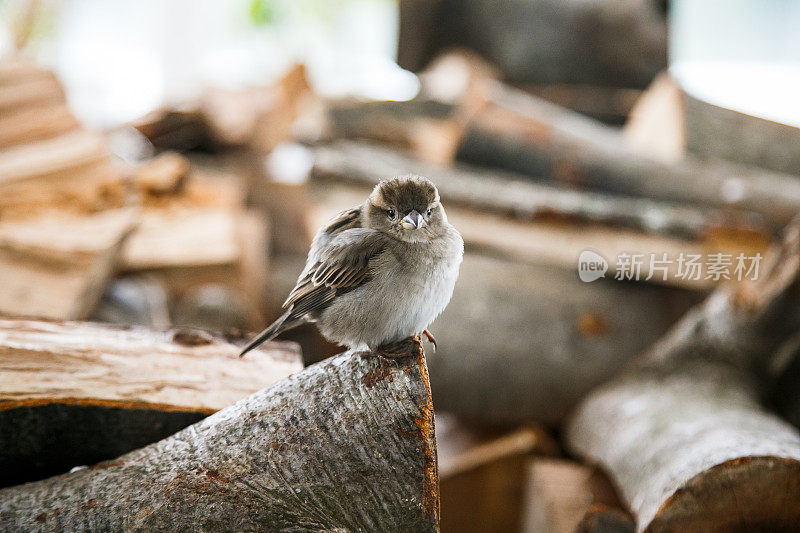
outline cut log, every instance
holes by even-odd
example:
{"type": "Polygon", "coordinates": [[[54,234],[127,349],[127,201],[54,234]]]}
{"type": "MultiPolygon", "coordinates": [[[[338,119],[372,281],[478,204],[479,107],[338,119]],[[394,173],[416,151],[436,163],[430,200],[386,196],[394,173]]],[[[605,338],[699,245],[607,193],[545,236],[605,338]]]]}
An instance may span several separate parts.
{"type": "Polygon", "coordinates": [[[755,229],[755,215],[748,224],[743,216],[738,227],[723,226],[731,222],[722,211],[602,194],[566,190],[533,183],[517,175],[465,166],[445,167],[427,164],[391,149],[343,141],[330,146],[317,148],[313,175],[321,190],[317,195],[321,202],[330,206],[307,226],[317,228],[340,210],[362,202],[369,191],[346,186],[351,183],[371,187],[380,180],[396,175],[399,169],[429,177],[436,183],[446,204],[449,219],[462,233],[468,245],[531,263],[555,265],[575,270],[582,251],[590,249],[602,255],[609,264],[609,278],[618,271],[618,260],[621,253],[641,253],[647,258],[665,253],[673,260],[668,267],[669,275],[650,274],[650,262],[644,260],[642,280],[649,278],[650,282],[700,289],[709,288],[718,283],[710,278],[692,279],[676,275],[677,265],[676,259],[681,253],[706,255],[723,251],[735,255],[743,252],[748,258],[764,251],[770,237],[755,229]]]}
{"type": "Polygon", "coordinates": [[[448,414],[436,414],[438,460],[440,479],[441,507],[441,527],[444,532],[480,531],[487,533],[516,531],[520,529],[525,488],[525,467],[528,455],[533,453],[546,454],[557,454],[557,445],[542,428],[531,426],[508,430],[485,428],[463,422],[448,414]]]}
{"type": "Polygon", "coordinates": [[[660,142],[670,147],[671,152],[690,152],[703,158],[722,159],[769,169],[778,172],[796,175],[800,173],[800,161],[796,148],[800,140],[800,129],[795,125],[784,124],[714,104],[694,95],[672,76],[662,73],[651,85],[626,126],[633,138],[648,147],[656,147],[660,142]],[[653,128],[646,128],[645,124],[650,124],[653,128]]]}
{"type": "Polygon", "coordinates": [[[32,211],[56,207],[69,211],[96,211],[104,208],[119,207],[123,204],[122,176],[111,164],[102,138],[93,132],[77,131],[54,138],[21,145],[0,151],[0,214],[11,216],[27,216],[32,211]]]}
{"type": "Polygon", "coordinates": [[[126,237],[133,229],[137,220],[136,214],[127,208],[80,217],[56,213],[30,220],[14,222],[0,222],[0,278],[2,282],[0,293],[0,314],[58,319],[79,319],[87,317],[101,297],[105,284],[113,273],[120,250],[126,237]]]}
{"type": "Polygon", "coordinates": [[[762,372],[766,360],[791,339],[800,324],[800,308],[797,304],[797,276],[800,265],[800,228],[795,224],[788,231],[781,248],[770,255],[769,268],[758,280],[731,287],[720,287],[704,304],[692,311],[620,378],[594,392],[581,403],[567,427],[567,442],[575,452],[603,465],[617,484],[637,519],[637,531],[792,530],[800,523],[800,433],[760,405],[761,386],[756,376],[762,372]]]}
{"type": "Polygon", "coordinates": [[[0,527],[7,531],[43,531],[121,529],[156,531],[197,530],[268,530],[438,531],[438,490],[433,411],[422,350],[393,364],[373,354],[348,352],[311,367],[267,389],[250,396],[163,441],[81,471],[0,491],[0,527]]]}
{"type": "Polygon", "coordinates": [[[617,494],[607,478],[597,469],[565,459],[533,458],[527,464],[527,487],[525,517],[522,531],[526,533],[613,533],[633,533],[635,526],[633,519],[622,509],[617,494]]]}
{"type": "Polygon", "coordinates": [[[145,194],[160,196],[178,193],[187,180],[190,169],[190,162],[183,156],[173,152],[164,152],[133,170],[134,181],[145,194]]]}
{"type": "Polygon", "coordinates": [[[0,451],[0,486],[6,486],[65,472],[73,467],[111,458],[156,441],[302,369],[301,357],[294,344],[274,343],[264,346],[254,358],[239,359],[237,346],[203,333],[187,330],[161,332],[138,328],[118,328],[89,323],[68,323],[2,319],[0,323],[0,451]]]}
{"type": "Polygon", "coordinates": [[[494,83],[487,86],[487,105],[470,123],[456,157],[466,162],[518,172],[545,182],[566,184],[575,187],[664,201],[692,204],[722,209],[735,219],[740,211],[759,213],[775,232],[787,224],[800,209],[800,181],[793,176],[713,159],[704,160],[688,157],[677,163],[667,163],[638,152],[627,144],[620,133],[600,123],[521,92],[494,83]]]}
{"type": "Polygon", "coordinates": [[[79,128],[79,123],[69,110],[65,102],[57,102],[50,104],[36,105],[10,111],[0,111],[4,115],[0,121],[0,149],[22,144],[48,139],[70,132],[79,128]]]}

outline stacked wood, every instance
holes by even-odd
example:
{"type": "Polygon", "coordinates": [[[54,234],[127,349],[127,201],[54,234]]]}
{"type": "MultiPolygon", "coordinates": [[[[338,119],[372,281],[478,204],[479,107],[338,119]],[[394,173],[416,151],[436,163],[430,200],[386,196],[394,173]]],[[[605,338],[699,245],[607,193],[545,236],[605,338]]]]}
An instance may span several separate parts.
{"type": "Polygon", "coordinates": [[[620,87],[644,87],[666,64],[666,19],[659,3],[648,0],[599,0],[595,2],[544,0],[534,2],[474,0],[455,1],[439,0],[403,0],[400,4],[400,26],[398,50],[398,63],[405,68],[418,72],[443,49],[455,46],[465,47],[482,55],[498,67],[505,79],[518,83],[586,83],[620,87]]]}
{"type": "Polygon", "coordinates": [[[663,72],[651,85],[636,108],[636,112],[626,126],[627,132],[635,141],[648,147],[669,146],[672,151],[683,153],[687,151],[702,157],[728,160],[748,165],[753,165],[788,174],[800,174],[800,159],[797,155],[796,147],[800,141],[800,128],[716,105],[692,94],[675,79],[663,72]],[[651,124],[651,128],[645,128],[644,124],[651,124]]]}
{"type": "Polygon", "coordinates": [[[621,533],[628,532],[633,533],[635,526],[633,519],[623,510],[615,490],[606,477],[595,468],[571,460],[550,458],[532,458],[527,465],[527,488],[524,524],[521,530],[527,533],[621,533]]]}
{"type": "Polygon", "coordinates": [[[32,212],[56,207],[74,211],[94,211],[123,205],[123,190],[120,173],[112,166],[103,142],[98,135],[81,130],[77,121],[68,109],[63,90],[52,72],[18,59],[0,60],[0,215],[3,219],[28,217],[32,212]]]}
{"type": "Polygon", "coordinates": [[[112,165],[102,138],[96,134],[86,131],[76,131],[61,136],[20,145],[0,150],[0,214],[4,219],[29,217],[36,212],[55,208],[75,212],[92,212],[125,205],[124,190],[121,173],[112,165]]]}
{"type": "MultiPolygon", "coordinates": [[[[479,218],[482,240],[469,230],[474,210],[459,209],[446,201],[448,217],[464,234],[467,251],[449,308],[431,325],[439,346],[430,363],[437,405],[446,411],[480,419],[503,422],[535,421],[556,425],[587,392],[615,375],[635,356],[657,339],[697,300],[696,292],[645,283],[622,283],[608,279],[583,284],[576,275],[577,256],[571,259],[568,269],[525,258],[504,248],[482,246],[491,238],[504,240],[508,226],[496,214],[479,218]]],[[[337,213],[364,200],[368,190],[323,179],[321,175],[310,184],[315,205],[311,227],[317,227],[337,213]]],[[[531,232],[524,228],[508,235],[509,242],[523,247],[526,242],[542,239],[538,249],[561,246],[545,235],[531,232]]],[[[301,261],[286,276],[286,282],[295,280],[301,261]]]]}
{"type": "MultiPolygon", "coordinates": [[[[205,287],[213,285],[222,287],[229,291],[244,313],[233,326],[255,328],[263,326],[262,302],[263,282],[266,276],[268,249],[268,226],[264,216],[255,211],[243,209],[241,189],[230,176],[193,172],[187,180],[181,155],[176,162],[170,155],[170,160],[160,162],[161,174],[158,179],[162,186],[169,185],[174,190],[170,194],[152,193],[145,195],[140,224],[123,246],[119,266],[121,272],[153,275],[162,280],[168,290],[172,308],[190,299],[205,287]]],[[[140,168],[139,184],[145,179],[140,168]]],[[[151,167],[149,180],[154,179],[151,167]]]]}
{"type": "Polygon", "coordinates": [[[574,451],[606,468],[636,517],[638,531],[779,530],[796,529],[800,519],[800,435],[796,429],[763,408],[760,402],[763,386],[759,379],[767,360],[787,342],[797,345],[793,337],[800,322],[797,310],[797,283],[800,264],[800,223],[795,223],[787,230],[784,241],[773,251],[767,271],[757,280],[720,288],[652,347],[633,368],[611,383],[597,390],[582,401],[567,427],[567,442],[574,451]]]}
{"type": "Polygon", "coordinates": [[[58,81],[53,73],[21,60],[8,59],[0,62],[0,140],[0,150],[16,145],[48,139],[79,129],[79,124],[67,107],[65,95],[58,81]]]}
{"type": "Polygon", "coordinates": [[[493,531],[502,532],[520,530],[525,489],[525,467],[528,456],[533,453],[551,455],[557,453],[557,446],[545,431],[536,426],[526,426],[509,430],[482,427],[464,422],[449,414],[436,414],[438,464],[439,468],[441,501],[441,529],[445,532],[493,531]]]}
{"type": "Polygon", "coordinates": [[[622,134],[598,122],[498,83],[486,84],[486,106],[472,120],[461,143],[457,157],[466,162],[518,172],[540,181],[630,196],[723,209],[734,221],[741,212],[757,212],[775,232],[788,222],[800,208],[800,181],[789,175],[714,159],[699,159],[689,156],[675,163],[641,153],[626,143],[622,134]]]}
{"type": "Polygon", "coordinates": [[[0,491],[0,527],[7,531],[45,531],[111,529],[138,529],[152,531],[203,530],[281,530],[286,529],[396,531],[438,531],[438,490],[433,411],[424,356],[420,350],[392,364],[374,354],[348,352],[304,370],[221,411],[163,441],[84,470],[0,491]]]}
{"type": "Polygon", "coordinates": [[[0,221],[0,276],[2,288],[0,292],[0,315],[32,316],[59,319],[79,319],[88,317],[99,300],[107,282],[114,273],[118,256],[124,240],[134,228],[137,218],[131,208],[105,211],[94,215],[78,216],[56,212],[32,219],[17,221],[0,221]]]}
{"type": "Polygon", "coordinates": [[[7,486],[65,472],[74,467],[112,458],[161,439],[229,405],[302,369],[300,354],[292,343],[273,343],[262,347],[253,358],[239,359],[237,346],[200,332],[188,330],[154,331],[141,328],[117,328],[90,323],[37,321],[0,319],[0,426],[3,434],[0,456],[0,486],[7,486]]]}

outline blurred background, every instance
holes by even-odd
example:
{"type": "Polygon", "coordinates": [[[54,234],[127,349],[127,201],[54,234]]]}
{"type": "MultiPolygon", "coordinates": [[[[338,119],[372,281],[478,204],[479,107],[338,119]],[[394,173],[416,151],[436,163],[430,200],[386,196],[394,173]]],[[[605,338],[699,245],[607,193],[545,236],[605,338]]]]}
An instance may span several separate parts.
{"type": "MultiPolygon", "coordinates": [[[[0,315],[168,328],[195,327],[240,340],[273,320],[302,267],[313,232],[335,213],[361,202],[379,179],[407,173],[426,175],[438,184],[451,221],[465,236],[466,255],[452,304],[431,327],[439,346],[428,358],[437,415],[442,531],[528,531],[634,531],[629,502],[607,476],[566,447],[562,427],[569,414],[590,391],[617,375],[694,305],[736,276],[684,275],[676,259],[680,254],[762,257],[800,207],[800,3],[788,0],[211,0],[0,0],[0,315]],[[607,262],[605,278],[586,283],[578,277],[579,256],[589,249],[607,262]],[[619,258],[628,253],[669,258],[664,275],[646,260],[634,277],[619,258]]],[[[800,394],[793,384],[800,373],[793,351],[763,368],[767,404],[792,424],[800,423],[800,394]]],[[[300,344],[306,365],[340,352],[307,326],[284,336],[300,344]]],[[[101,450],[4,481],[10,485],[109,457],[101,450]]]]}

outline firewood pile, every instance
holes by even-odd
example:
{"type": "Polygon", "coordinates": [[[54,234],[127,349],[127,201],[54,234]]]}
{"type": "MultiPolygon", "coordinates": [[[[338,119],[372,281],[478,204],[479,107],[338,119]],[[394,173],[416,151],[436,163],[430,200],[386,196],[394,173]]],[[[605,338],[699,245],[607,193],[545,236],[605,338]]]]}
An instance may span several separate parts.
{"type": "MultiPolygon", "coordinates": [[[[112,154],[110,136],[84,130],[71,114],[54,74],[19,60],[0,62],[0,467],[0,530],[248,530],[618,532],[788,530],[800,529],[800,365],[797,330],[800,325],[800,183],[795,153],[798,130],[720,108],[694,98],[664,73],[661,40],[628,51],[614,79],[553,68],[542,78],[503,60],[503,42],[483,41],[438,16],[442,2],[402,2],[400,61],[419,75],[420,93],[410,101],[327,100],[315,93],[299,65],[273,85],[238,90],[209,88],[195,101],[154,111],[124,132],[154,153],[134,161],[112,154]],[[395,362],[329,345],[309,326],[238,359],[245,335],[278,316],[317,228],[337,213],[361,202],[380,179],[406,173],[425,175],[437,184],[450,221],[464,236],[466,252],[452,302],[431,327],[439,342],[435,353],[416,348],[395,362]]],[[[639,13],[613,21],[626,29],[634,19],[658,26],[657,21],[639,13]]],[[[474,17],[487,3],[468,1],[460,9],[474,17]]],[[[592,19],[575,15],[555,25],[592,24],[592,19]]],[[[597,45],[607,52],[620,49],[611,37],[597,45]]]]}

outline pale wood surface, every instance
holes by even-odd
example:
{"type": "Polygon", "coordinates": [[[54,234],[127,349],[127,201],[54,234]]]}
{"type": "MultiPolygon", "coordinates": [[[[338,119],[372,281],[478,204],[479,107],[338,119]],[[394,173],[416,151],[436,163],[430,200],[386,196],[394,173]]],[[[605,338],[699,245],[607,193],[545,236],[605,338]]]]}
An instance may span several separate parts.
{"type": "Polygon", "coordinates": [[[796,309],[797,274],[800,267],[800,233],[795,222],[769,257],[767,272],[756,281],[718,289],[701,305],[689,313],[624,375],[584,398],[567,427],[567,442],[575,452],[606,467],[636,516],[638,531],[707,531],[711,528],[763,530],[794,529],[800,522],[800,437],[797,430],[760,405],[761,384],[756,371],[795,333],[800,322],[796,309]]]}
{"type": "Polygon", "coordinates": [[[76,216],[63,213],[54,213],[30,220],[0,222],[0,314],[62,319],[78,319],[87,317],[100,297],[106,282],[113,273],[119,251],[126,237],[133,229],[137,220],[136,213],[129,209],[119,209],[86,216],[76,216]]]}

